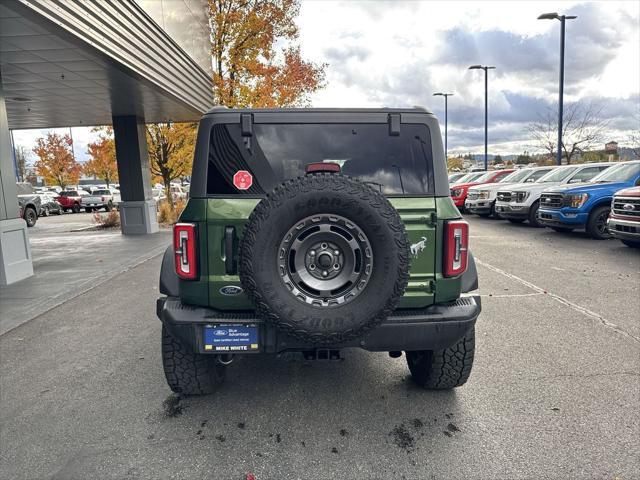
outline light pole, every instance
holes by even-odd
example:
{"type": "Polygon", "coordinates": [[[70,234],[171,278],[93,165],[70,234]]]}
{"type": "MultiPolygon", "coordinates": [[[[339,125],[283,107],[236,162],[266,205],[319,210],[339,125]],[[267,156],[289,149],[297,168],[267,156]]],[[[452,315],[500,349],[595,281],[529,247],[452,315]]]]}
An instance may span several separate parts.
{"type": "Polygon", "coordinates": [[[568,19],[575,19],[577,16],[558,15],[558,13],[544,13],[537,18],[540,20],[551,20],[556,19],[561,22],[560,62],[559,83],[559,94],[558,117],[558,134],[557,153],[556,157],[557,165],[561,165],[562,159],[562,136],[563,114],[563,101],[564,79],[564,61],[565,39],[565,21],[568,19]]]}
{"type": "Polygon", "coordinates": [[[485,74],[485,135],[485,139],[484,166],[484,170],[487,171],[488,169],[488,70],[497,68],[493,66],[474,65],[469,67],[469,70],[473,70],[480,69],[484,70],[485,74]]]}
{"type": "Polygon", "coordinates": [[[448,97],[454,95],[453,93],[446,93],[438,92],[433,94],[433,96],[443,96],[445,103],[445,160],[448,159],[448,97]]]}

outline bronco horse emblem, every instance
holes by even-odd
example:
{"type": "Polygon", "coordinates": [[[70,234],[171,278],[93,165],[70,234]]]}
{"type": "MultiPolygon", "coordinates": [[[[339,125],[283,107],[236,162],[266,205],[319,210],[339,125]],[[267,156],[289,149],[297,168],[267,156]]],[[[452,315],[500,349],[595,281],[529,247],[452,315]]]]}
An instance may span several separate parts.
{"type": "Polygon", "coordinates": [[[411,245],[410,248],[411,255],[415,258],[417,258],[419,253],[423,251],[426,247],[426,243],[427,239],[423,236],[420,241],[416,243],[411,245]]]}

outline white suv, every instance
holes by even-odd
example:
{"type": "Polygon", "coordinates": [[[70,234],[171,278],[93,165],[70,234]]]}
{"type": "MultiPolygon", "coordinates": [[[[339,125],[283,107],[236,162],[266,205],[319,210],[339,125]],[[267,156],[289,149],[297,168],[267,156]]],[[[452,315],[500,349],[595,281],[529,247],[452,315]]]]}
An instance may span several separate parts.
{"type": "Polygon", "coordinates": [[[497,191],[497,197],[495,209],[500,216],[514,223],[521,223],[527,220],[531,226],[538,227],[543,226],[538,222],[537,215],[541,193],[546,189],[555,185],[587,182],[614,163],[589,163],[586,164],[559,166],[533,183],[523,183],[510,185],[506,188],[502,188],[497,191]]]}
{"type": "Polygon", "coordinates": [[[499,218],[499,214],[495,211],[495,205],[498,190],[504,190],[507,185],[523,183],[533,183],[556,167],[551,166],[528,168],[517,170],[503,178],[499,182],[491,184],[482,184],[469,188],[467,197],[465,203],[465,208],[468,212],[485,217],[490,217],[499,218]]]}

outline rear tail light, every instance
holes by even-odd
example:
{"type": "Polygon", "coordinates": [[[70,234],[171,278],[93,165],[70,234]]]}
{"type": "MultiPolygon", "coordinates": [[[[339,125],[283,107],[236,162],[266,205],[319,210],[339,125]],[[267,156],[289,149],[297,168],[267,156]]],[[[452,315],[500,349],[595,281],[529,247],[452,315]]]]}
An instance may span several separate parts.
{"type": "Polygon", "coordinates": [[[174,227],[174,247],[175,265],[176,273],[181,279],[190,280],[197,278],[196,239],[196,225],[191,223],[177,223],[174,227]]]}
{"type": "Polygon", "coordinates": [[[469,226],[467,222],[463,220],[455,220],[445,222],[445,241],[444,256],[443,275],[447,277],[457,276],[463,273],[467,267],[469,230],[469,226]]]}

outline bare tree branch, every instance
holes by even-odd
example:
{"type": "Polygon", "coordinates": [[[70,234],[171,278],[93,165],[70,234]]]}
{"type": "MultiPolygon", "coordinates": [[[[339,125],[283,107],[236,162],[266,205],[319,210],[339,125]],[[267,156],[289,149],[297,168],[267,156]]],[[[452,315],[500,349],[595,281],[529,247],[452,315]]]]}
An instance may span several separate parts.
{"type": "MultiPolygon", "coordinates": [[[[576,102],[567,105],[563,117],[563,128],[562,151],[567,164],[571,163],[577,155],[593,149],[597,146],[603,144],[605,140],[605,135],[609,125],[608,121],[602,118],[603,107],[590,103],[576,102]]],[[[540,120],[531,124],[528,129],[536,147],[545,150],[552,157],[556,155],[557,139],[557,112],[549,108],[540,118],[540,120]]]]}

